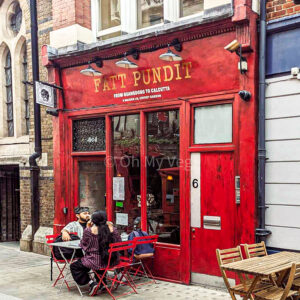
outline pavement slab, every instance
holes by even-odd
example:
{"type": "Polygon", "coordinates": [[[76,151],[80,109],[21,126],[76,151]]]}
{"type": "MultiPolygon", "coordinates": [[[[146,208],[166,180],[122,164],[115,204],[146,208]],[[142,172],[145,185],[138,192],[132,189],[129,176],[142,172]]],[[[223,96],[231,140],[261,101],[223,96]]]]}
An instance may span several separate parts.
{"type": "MultiPolygon", "coordinates": [[[[68,299],[77,300],[91,299],[87,294],[81,297],[75,285],[71,283],[71,291],[69,292],[64,284],[60,292],[60,283],[57,287],[52,287],[53,282],[50,281],[50,259],[46,256],[20,251],[16,244],[10,243],[0,243],[0,300],[64,300],[68,299]]],[[[222,290],[215,290],[207,287],[195,285],[184,285],[161,281],[155,283],[139,285],[137,289],[138,294],[132,294],[125,296],[119,299],[156,300],[169,299],[190,300],[194,299],[213,300],[230,300],[231,298],[227,292],[222,290]]],[[[96,296],[96,299],[101,297],[104,300],[112,299],[107,293],[103,293],[96,296]]],[[[127,287],[123,287],[116,290],[116,295],[126,292],[127,287]]],[[[54,279],[59,275],[54,263],[54,279]]],[[[82,290],[87,292],[88,287],[83,287],[82,290]]],[[[137,283],[145,283],[143,279],[137,283]]]]}

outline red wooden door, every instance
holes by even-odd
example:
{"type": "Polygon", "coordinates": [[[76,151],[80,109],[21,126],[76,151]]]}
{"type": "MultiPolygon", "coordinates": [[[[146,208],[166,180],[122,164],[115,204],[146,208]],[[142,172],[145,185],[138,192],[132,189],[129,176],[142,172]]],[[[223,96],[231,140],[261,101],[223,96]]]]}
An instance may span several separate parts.
{"type": "Polygon", "coordinates": [[[216,275],[220,275],[216,257],[216,248],[224,249],[235,246],[234,241],[235,213],[235,197],[234,174],[234,152],[205,152],[203,153],[192,153],[191,192],[191,206],[192,211],[191,214],[191,229],[191,272],[198,273],[216,275]],[[199,197],[199,202],[195,198],[199,197]]]}

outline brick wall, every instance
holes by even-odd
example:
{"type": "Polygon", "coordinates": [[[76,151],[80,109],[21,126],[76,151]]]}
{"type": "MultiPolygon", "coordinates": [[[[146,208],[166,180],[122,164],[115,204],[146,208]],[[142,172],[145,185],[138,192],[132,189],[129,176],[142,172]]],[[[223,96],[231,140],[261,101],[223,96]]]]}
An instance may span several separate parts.
{"type": "MultiPolygon", "coordinates": [[[[53,152],[52,129],[52,117],[46,113],[46,108],[41,106],[41,113],[42,145],[43,159],[38,162],[40,169],[40,180],[39,184],[40,190],[40,226],[48,226],[52,228],[54,216],[54,192],[53,169],[53,152]]],[[[31,197],[30,174],[30,170],[28,166],[20,167],[20,206],[21,228],[21,232],[23,232],[27,225],[31,223],[31,197]]],[[[49,36],[50,32],[53,30],[52,9],[52,0],[39,0],[37,2],[39,49],[41,52],[41,46],[50,43],[49,36]]],[[[23,16],[25,20],[26,28],[26,33],[28,60],[28,80],[32,82],[32,70],[31,57],[30,14],[28,6],[24,4],[23,7],[23,16]]],[[[33,97],[32,88],[29,89],[30,107],[30,132],[29,136],[32,152],[34,147],[34,120],[33,97]]],[[[47,81],[48,77],[47,69],[41,64],[41,53],[39,56],[40,80],[47,81]]],[[[26,0],[22,2],[27,2],[26,0]]]]}
{"type": "Polygon", "coordinates": [[[53,28],[54,30],[69,26],[74,24],[78,24],[91,30],[91,0],[53,0],[53,28]]]}
{"type": "Polygon", "coordinates": [[[267,0],[267,19],[269,20],[281,18],[287,16],[296,14],[300,13],[300,5],[295,5],[293,0],[267,0]]]}

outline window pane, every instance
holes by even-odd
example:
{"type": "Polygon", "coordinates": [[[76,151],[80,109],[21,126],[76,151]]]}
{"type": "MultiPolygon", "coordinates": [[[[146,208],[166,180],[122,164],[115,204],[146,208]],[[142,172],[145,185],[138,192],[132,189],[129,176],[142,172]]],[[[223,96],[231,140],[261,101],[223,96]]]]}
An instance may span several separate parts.
{"type": "Polygon", "coordinates": [[[180,215],[179,206],[180,202],[179,195],[179,111],[175,110],[173,111],[166,111],[151,113],[147,114],[147,137],[148,141],[147,152],[147,194],[148,224],[149,234],[159,234],[159,241],[167,243],[180,244],[180,215]]]}
{"type": "Polygon", "coordinates": [[[133,115],[129,115],[117,116],[112,118],[113,132],[113,156],[114,168],[113,197],[114,221],[120,232],[130,233],[133,229],[133,222],[136,217],[140,216],[140,117],[138,113],[133,115]]]}
{"type": "Polygon", "coordinates": [[[143,28],[151,26],[158,24],[163,23],[163,0],[138,0],[138,28],[143,28]]]}
{"type": "Polygon", "coordinates": [[[100,14],[99,30],[103,30],[117,26],[121,25],[120,14],[120,0],[100,0],[100,6],[99,4],[100,10],[100,14]]]}
{"type": "Polygon", "coordinates": [[[73,151],[89,152],[90,151],[104,151],[106,146],[105,145],[105,118],[103,117],[95,119],[73,120],[73,151]]]}
{"type": "Polygon", "coordinates": [[[105,200],[106,186],[105,165],[103,161],[83,161],[79,163],[79,205],[85,207],[89,207],[92,213],[97,210],[105,210],[106,206],[105,200]]]}
{"type": "Polygon", "coordinates": [[[7,134],[9,137],[14,136],[13,111],[13,103],[12,84],[12,74],[11,61],[11,57],[10,52],[8,52],[6,57],[5,66],[5,76],[6,96],[7,112],[6,116],[7,120],[7,134]]]}
{"type": "Polygon", "coordinates": [[[232,104],[223,104],[225,105],[220,105],[200,107],[195,108],[194,119],[195,119],[194,130],[194,143],[197,144],[220,143],[228,143],[232,142],[232,104]]]}
{"type": "Polygon", "coordinates": [[[204,0],[180,0],[180,17],[183,17],[195,14],[200,12],[203,11],[204,5],[204,0]]]}

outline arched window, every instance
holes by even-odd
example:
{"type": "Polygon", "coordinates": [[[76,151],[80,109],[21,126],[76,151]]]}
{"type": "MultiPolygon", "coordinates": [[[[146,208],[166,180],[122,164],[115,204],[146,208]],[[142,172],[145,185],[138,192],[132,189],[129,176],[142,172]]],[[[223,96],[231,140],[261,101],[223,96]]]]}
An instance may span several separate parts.
{"type": "Polygon", "coordinates": [[[10,27],[14,34],[15,35],[17,35],[19,32],[21,27],[22,21],[22,11],[18,2],[16,2],[12,4],[12,8],[10,22],[10,27]]]}
{"type": "Polygon", "coordinates": [[[13,102],[12,81],[12,74],[11,55],[9,51],[8,52],[6,56],[5,67],[5,77],[6,95],[7,115],[7,134],[9,137],[14,136],[14,130],[13,109],[13,102]]]}
{"type": "Polygon", "coordinates": [[[23,98],[24,104],[22,104],[24,108],[23,113],[22,119],[25,120],[25,125],[24,134],[27,135],[29,134],[29,128],[30,124],[29,117],[30,114],[29,109],[29,99],[27,82],[28,82],[27,57],[26,42],[23,47],[22,56],[22,80],[23,94],[23,98]]]}

